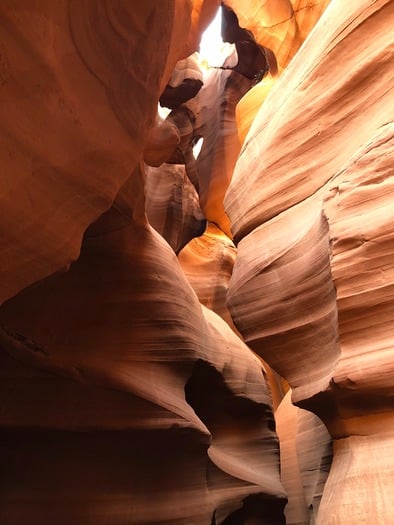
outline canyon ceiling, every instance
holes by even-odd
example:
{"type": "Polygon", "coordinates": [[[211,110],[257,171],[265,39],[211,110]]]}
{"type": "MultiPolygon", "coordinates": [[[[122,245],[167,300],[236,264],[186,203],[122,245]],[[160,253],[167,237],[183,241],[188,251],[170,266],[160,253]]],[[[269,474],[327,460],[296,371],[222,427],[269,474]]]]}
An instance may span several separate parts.
{"type": "Polygon", "coordinates": [[[0,7],[0,305],[0,524],[5,525],[355,525],[366,524],[389,525],[394,521],[394,43],[394,1],[383,0],[2,0],[0,7]],[[222,36],[230,51],[221,66],[209,67],[197,54],[202,33],[222,5],[222,36]],[[158,103],[169,109],[167,118],[159,116],[158,103]]]}

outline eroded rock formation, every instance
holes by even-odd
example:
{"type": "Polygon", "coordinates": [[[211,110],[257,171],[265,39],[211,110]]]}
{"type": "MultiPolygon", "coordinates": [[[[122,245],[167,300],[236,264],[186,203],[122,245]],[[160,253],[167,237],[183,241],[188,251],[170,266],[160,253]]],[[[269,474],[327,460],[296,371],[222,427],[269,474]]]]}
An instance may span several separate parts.
{"type": "Polygon", "coordinates": [[[219,0],[174,0],[137,2],[98,0],[30,3],[26,0],[0,5],[1,231],[0,383],[1,412],[0,522],[5,525],[67,524],[206,525],[346,525],[391,522],[393,510],[393,289],[394,265],[392,65],[393,49],[388,38],[394,21],[394,4],[388,0],[339,2],[225,0],[222,36],[235,47],[224,63],[206,73],[196,53],[201,34],[219,7],[219,0]],[[170,111],[164,119],[158,115],[158,102],[170,111]],[[199,155],[193,151],[201,137],[204,141],[199,155]]]}
{"type": "Polygon", "coordinates": [[[392,341],[393,327],[393,241],[392,174],[392,107],[389,87],[393,79],[392,48],[387,47],[387,35],[394,18],[393,2],[350,2],[344,10],[342,2],[332,1],[309,37],[270,92],[252,125],[237,163],[225,203],[239,251],[229,289],[229,305],[235,324],[250,346],[290,382],[293,402],[318,414],[334,438],[334,458],[317,519],[318,524],[389,523],[391,519],[393,469],[390,459],[381,473],[378,460],[367,461],[367,454],[392,446],[394,437],[392,421],[393,365],[392,341]]]}
{"type": "Polygon", "coordinates": [[[145,171],[146,175],[145,183],[146,197],[145,208],[149,222],[164,238],[177,253],[194,238],[199,236],[205,231],[206,220],[200,208],[198,195],[195,188],[186,174],[185,165],[181,164],[169,164],[165,163],[156,168],[147,166],[145,171]]]}
{"type": "Polygon", "coordinates": [[[80,258],[67,272],[52,276],[28,288],[2,306],[0,316],[2,349],[6,351],[5,378],[12,376],[15,382],[6,382],[3,426],[7,428],[3,449],[6,459],[3,474],[8,481],[1,510],[4,523],[68,523],[94,519],[95,523],[128,523],[209,523],[214,512],[224,518],[241,507],[246,496],[250,501],[242,512],[252,515],[258,509],[280,523],[285,497],[279,481],[276,437],[271,424],[271,407],[260,364],[246,346],[218,316],[202,307],[187,282],[172,250],[144,219],[141,171],[137,170],[118,195],[113,207],[85,232],[80,258]],[[26,491],[25,470],[35,495],[33,501],[26,491]],[[59,390],[52,391],[56,382],[52,375],[59,376],[59,390]],[[52,399],[48,408],[40,406],[48,397],[52,399]]]}
{"type": "Polygon", "coordinates": [[[323,491],[331,465],[332,455],[332,439],[322,421],[313,413],[294,406],[291,401],[291,390],[289,390],[283,399],[276,412],[275,417],[277,424],[277,430],[280,441],[281,467],[281,478],[288,497],[288,503],[285,510],[286,524],[291,525],[310,523],[315,523],[317,517],[323,491]]]}

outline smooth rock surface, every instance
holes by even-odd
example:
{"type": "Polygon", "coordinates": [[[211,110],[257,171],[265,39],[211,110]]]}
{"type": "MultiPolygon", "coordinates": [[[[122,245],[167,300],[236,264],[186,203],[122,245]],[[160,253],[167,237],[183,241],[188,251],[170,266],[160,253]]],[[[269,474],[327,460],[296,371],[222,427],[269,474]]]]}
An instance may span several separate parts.
{"type": "Polygon", "coordinates": [[[380,468],[380,453],[387,455],[392,443],[394,298],[392,285],[394,264],[393,237],[393,108],[391,100],[393,45],[387,38],[394,20],[394,4],[388,1],[343,3],[332,0],[309,37],[269,93],[250,129],[238,160],[225,202],[238,250],[238,254],[229,288],[229,308],[236,325],[248,344],[288,381],[293,388],[292,401],[320,416],[334,439],[334,458],[316,519],[319,525],[332,524],[391,523],[393,469],[390,459],[380,468]]]}
{"type": "Polygon", "coordinates": [[[1,74],[1,100],[0,117],[2,122],[0,156],[4,181],[1,186],[0,203],[2,218],[0,229],[1,254],[0,258],[1,302],[17,293],[20,289],[69,265],[79,254],[83,233],[88,226],[110,207],[117,193],[137,164],[147,134],[155,119],[158,99],[184,46],[191,27],[191,3],[176,1],[134,3],[88,0],[83,2],[73,1],[5,2],[0,6],[1,74]],[[152,33],[158,35],[154,41],[149,38],[152,33]]]}
{"type": "Polygon", "coordinates": [[[393,106],[392,102],[394,5],[392,1],[225,0],[224,39],[233,43],[233,54],[207,75],[196,52],[201,34],[219,7],[219,0],[148,0],[144,3],[106,0],[19,1],[0,5],[0,211],[0,444],[0,523],[6,525],[259,525],[342,525],[391,524],[394,506],[393,332],[394,322],[393,106]],[[171,111],[164,121],[158,114],[159,100],[171,111]],[[199,157],[193,150],[200,137],[204,143],[199,157]]]}
{"type": "Polygon", "coordinates": [[[203,235],[190,241],[178,255],[178,259],[183,270],[190,284],[196,293],[200,302],[205,306],[219,315],[235,330],[231,316],[227,308],[226,300],[228,287],[236,257],[236,248],[230,239],[218,228],[214,224],[209,223],[203,235]]]}
{"type": "Polygon", "coordinates": [[[201,211],[197,192],[187,176],[184,165],[168,164],[163,164],[157,168],[146,166],[146,179],[145,183],[146,195],[145,208],[149,222],[167,241],[173,249],[177,253],[195,237],[199,237],[204,232],[206,225],[206,221],[201,211]]]}
{"type": "Polygon", "coordinates": [[[145,220],[143,174],[141,165],[121,190],[113,207],[86,231],[80,257],[66,273],[54,275],[28,288],[2,306],[0,313],[2,356],[4,365],[2,436],[4,456],[2,472],[7,484],[2,494],[1,523],[84,523],[92,519],[96,523],[209,523],[215,513],[224,519],[235,512],[251,517],[257,512],[283,524],[285,497],[279,478],[278,443],[272,424],[271,402],[259,361],[219,316],[201,306],[183,274],[173,251],[145,220]],[[40,404],[48,397],[50,401],[45,410],[40,404]]]}
{"type": "Polygon", "coordinates": [[[319,508],[322,495],[330,468],[332,456],[332,439],[322,421],[314,414],[293,405],[291,401],[291,391],[288,391],[275,413],[276,426],[280,442],[281,466],[281,478],[288,497],[288,502],[285,508],[286,521],[287,525],[302,525],[306,523],[315,523],[319,508]]]}

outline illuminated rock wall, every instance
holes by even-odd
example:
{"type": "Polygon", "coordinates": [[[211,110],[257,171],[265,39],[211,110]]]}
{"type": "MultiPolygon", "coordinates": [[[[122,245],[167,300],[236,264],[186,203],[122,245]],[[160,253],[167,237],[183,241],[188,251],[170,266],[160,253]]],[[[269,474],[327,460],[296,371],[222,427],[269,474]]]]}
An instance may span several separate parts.
{"type": "Polygon", "coordinates": [[[265,2],[226,0],[225,4],[235,11],[239,22],[225,31],[240,55],[228,58],[225,67],[203,75],[195,52],[202,32],[221,3],[217,0],[173,0],[137,2],[98,0],[24,1],[0,5],[0,156],[2,164],[0,195],[1,281],[0,334],[1,445],[0,522],[6,525],[86,524],[249,525],[391,523],[393,480],[393,211],[392,47],[388,38],[394,21],[393,2],[265,2]],[[278,65],[260,81],[249,56],[262,58],[261,45],[274,51],[278,65]],[[156,114],[159,100],[171,110],[165,121],[156,114]],[[196,160],[192,148],[201,136],[205,142],[196,160]]]}
{"type": "Polygon", "coordinates": [[[393,209],[393,108],[391,97],[393,49],[387,39],[394,17],[393,2],[348,2],[332,1],[307,40],[272,89],[253,122],[238,160],[225,201],[238,251],[229,291],[229,306],[234,322],[248,344],[291,384],[293,402],[314,412],[323,420],[334,439],[334,460],[322,498],[316,524],[390,523],[393,506],[392,493],[394,471],[389,450],[393,445],[393,278],[394,274],[393,209]]]}
{"type": "Polygon", "coordinates": [[[157,104],[178,60],[187,57],[218,2],[182,2],[146,2],[139,7],[129,2],[61,2],[5,4],[1,6],[2,172],[1,266],[3,303],[0,309],[1,381],[1,459],[0,520],[2,524],[191,524],[258,519],[264,523],[284,523],[283,510],[286,499],[279,477],[279,452],[270,399],[260,362],[219,316],[202,306],[187,280],[174,252],[204,230],[206,219],[201,213],[195,186],[190,181],[190,164],[163,164],[183,140],[184,128],[157,120],[157,104]],[[152,228],[147,217],[171,244],[152,228]]]}

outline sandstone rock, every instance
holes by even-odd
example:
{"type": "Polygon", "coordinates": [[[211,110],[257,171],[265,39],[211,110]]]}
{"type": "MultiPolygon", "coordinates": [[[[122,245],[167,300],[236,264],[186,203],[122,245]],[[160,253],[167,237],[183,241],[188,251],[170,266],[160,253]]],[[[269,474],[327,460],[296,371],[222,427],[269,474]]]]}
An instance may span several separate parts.
{"type": "Polygon", "coordinates": [[[338,316],[338,328],[341,345],[341,355],[333,373],[332,389],[340,399],[340,413],[333,429],[336,435],[364,433],[366,429],[359,419],[359,415],[366,415],[367,409],[360,400],[365,400],[372,411],[392,405],[394,364],[391,350],[394,316],[394,210],[392,205],[394,194],[394,182],[392,171],[394,159],[394,124],[380,127],[372,138],[351,158],[346,166],[329,182],[323,207],[328,220],[331,245],[331,266],[337,294],[338,316]]]}
{"type": "Polygon", "coordinates": [[[203,235],[190,241],[179,254],[178,259],[185,274],[189,282],[196,293],[200,302],[205,306],[219,315],[235,330],[230,313],[227,308],[226,302],[228,286],[236,257],[236,249],[231,240],[218,228],[213,224],[209,223],[206,230],[203,235]]]}
{"type": "Polygon", "coordinates": [[[192,3],[179,1],[132,3],[89,0],[82,2],[72,0],[68,2],[43,1],[35,4],[27,1],[1,4],[0,39],[2,43],[1,94],[1,161],[3,177],[0,206],[2,211],[1,244],[8,248],[1,251],[0,266],[2,287],[0,301],[10,298],[22,288],[69,265],[78,256],[84,230],[101,214],[110,207],[117,193],[137,164],[147,134],[155,119],[158,100],[180,55],[191,26],[192,3]]]}
{"type": "Polygon", "coordinates": [[[252,123],[259,109],[276,81],[276,79],[269,75],[256,85],[252,87],[250,91],[246,93],[238,103],[236,107],[236,120],[239,139],[241,144],[243,144],[252,123]]]}
{"type": "Polygon", "coordinates": [[[167,241],[177,254],[192,239],[201,235],[205,230],[206,222],[199,205],[198,194],[186,174],[185,165],[164,164],[158,168],[147,167],[145,187],[146,195],[146,211],[149,222],[167,241]]]}
{"type": "Polygon", "coordinates": [[[224,35],[236,48],[222,67],[203,75],[195,53],[201,33],[219,6],[219,0],[123,2],[100,0],[31,3],[23,1],[0,6],[1,173],[0,264],[0,379],[1,413],[0,523],[7,525],[62,524],[280,525],[286,522],[324,525],[389,524],[392,520],[394,422],[392,339],[394,319],[393,180],[392,46],[389,37],[394,21],[393,1],[330,2],[229,0],[224,35]],[[173,109],[164,121],[157,116],[158,100],[173,109]],[[205,141],[196,161],[192,148],[201,136],[205,141]],[[328,478],[332,435],[334,456],[328,478]],[[275,81],[275,75],[274,56],[281,76],[275,81]],[[281,443],[280,460],[274,415],[281,443]]]}
{"type": "MultiPolygon", "coordinates": [[[[235,260],[237,255],[237,251],[232,241],[218,228],[213,223],[208,223],[206,230],[203,235],[190,241],[179,253],[178,259],[189,282],[202,304],[219,315],[243,341],[242,336],[235,326],[227,306],[227,294],[235,260]]],[[[274,410],[278,407],[288,389],[288,384],[275,372],[271,368],[261,357],[257,356],[260,360],[266,382],[270,392],[274,410]]]]}
{"type": "Polygon", "coordinates": [[[267,47],[273,51],[280,67],[285,68],[298,50],[329,2],[329,0],[319,0],[312,2],[301,0],[269,0],[261,3],[255,0],[225,0],[225,5],[231,8],[236,12],[241,27],[245,28],[252,32],[259,44],[267,47]]]}
{"type": "Polygon", "coordinates": [[[223,4],[222,9],[222,37],[224,41],[235,44],[237,55],[237,64],[231,68],[244,76],[257,82],[263,78],[269,71],[274,76],[278,73],[275,54],[270,49],[260,45],[256,40],[253,33],[244,28],[240,27],[237,15],[223,4]]]}
{"type": "Polygon", "coordinates": [[[275,85],[253,124],[236,166],[230,190],[226,196],[225,205],[231,221],[233,233],[237,241],[256,227],[310,196],[330,180],[388,119],[386,107],[391,103],[387,87],[392,78],[390,56],[387,47],[386,37],[391,19],[391,3],[371,7],[368,2],[359,5],[349,4],[346,10],[340,14],[337,2],[333,1],[325,12],[311,36],[275,85]],[[364,46],[366,26],[377,35],[368,46],[364,46]],[[251,154],[251,150],[265,153],[263,155],[251,154]],[[341,146],[337,152],[335,145],[339,142],[341,146]],[[342,29],[347,23],[351,25],[346,29],[342,29]]]}
{"type": "Polygon", "coordinates": [[[198,53],[194,53],[188,57],[177,62],[170,79],[159,100],[161,105],[174,110],[182,104],[195,97],[203,85],[203,75],[199,65],[199,57],[198,53]]]}
{"type": "Polygon", "coordinates": [[[252,349],[264,358],[273,369],[288,380],[293,389],[293,398],[297,400],[308,398],[329,386],[334,367],[339,355],[335,288],[331,276],[329,252],[329,238],[327,222],[322,213],[321,206],[312,201],[300,204],[257,228],[238,244],[238,254],[228,292],[228,305],[236,326],[252,349]]]}
{"type": "Polygon", "coordinates": [[[291,391],[289,391],[281,403],[275,414],[277,432],[280,440],[281,466],[281,478],[288,497],[288,502],[285,509],[286,521],[287,525],[315,523],[324,487],[327,479],[332,457],[332,440],[326,428],[319,418],[311,412],[300,409],[291,403],[291,391]]]}
{"type": "Polygon", "coordinates": [[[232,236],[228,219],[223,207],[223,201],[225,193],[231,180],[234,168],[241,146],[236,126],[235,113],[236,106],[244,94],[257,82],[256,75],[260,74],[265,75],[270,67],[274,67],[273,62],[267,60],[266,51],[255,42],[252,35],[239,27],[237,20],[233,13],[223,7],[224,13],[229,13],[230,17],[223,25],[222,31],[224,40],[235,44],[236,52],[233,56],[229,56],[224,63],[222,71],[211,70],[204,80],[204,85],[198,98],[200,108],[197,122],[198,134],[205,138],[200,155],[197,162],[198,170],[200,200],[203,211],[208,220],[218,225],[227,236],[232,236]]]}
{"type": "Polygon", "coordinates": [[[388,46],[387,35],[394,20],[393,3],[353,2],[345,5],[333,0],[317,23],[314,30],[272,89],[251,127],[237,163],[225,203],[239,251],[229,289],[229,307],[236,325],[248,343],[293,386],[293,402],[318,414],[334,438],[334,459],[315,523],[323,524],[390,523],[390,491],[392,486],[393,468],[389,460],[380,471],[378,460],[367,461],[368,451],[388,450],[392,444],[393,369],[392,342],[394,315],[392,286],[393,258],[392,168],[392,112],[389,93],[392,80],[392,47],[388,46]]]}
{"type": "Polygon", "coordinates": [[[238,136],[235,118],[235,106],[242,96],[251,87],[252,81],[236,72],[212,70],[209,75],[205,78],[204,85],[199,95],[200,113],[197,123],[199,135],[204,137],[203,145],[197,161],[200,201],[204,214],[209,221],[217,224],[227,236],[232,237],[229,221],[223,206],[223,199],[232,177],[233,171],[241,146],[238,136]]]}
{"type": "Polygon", "coordinates": [[[144,146],[144,160],[149,166],[158,167],[169,160],[174,155],[181,140],[180,131],[176,125],[168,119],[164,120],[157,116],[156,122],[150,130],[144,146]]]}
{"type": "MultiPolygon", "coordinates": [[[[265,2],[264,5],[259,5],[252,0],[248,0],[248,9],[245,9],[245,3],[236,6],[238,15],[244,27],[250,29],[259,44],[267,47],[273,53],[278,64],[279,71],[281,74],[308,35],[329,2],[325,0],[316,2],[283,1],[275,2],[265,2]]],[[[242,144],[245,139],[248,131],[259,109],[265,100],[270,90],[276,81],[276,76],[270,75],[260,82],[242,98],[237,107],[236,111],[238,132],[242,144]]]]}
{"type": "Polygon", "coordinates": [[[2,523],[81,523],[92,518],[97,523],[160,523],[209,523],[214,513],[223,518],[236,511],[252,516],[256,508],[281,523],[285,496],[279,480],[277,439],[272,426],[271,403],[259,362],[244,344],[218,316],[202,307],[187,282],[171,248],[145,221],[143,202],[143,175],[139,168],[118,194],[113,207],[86,231],[80,257],[66,273],[52,276],[26,289],[1,307],[0,314],[4,385],[3,451],[7,490],[2,495],[2,523]],[[47,397],[51,399],[48,407],[40,406],[47,397]],[[31,387],[33,395],[25,395],[31,387]]]}
{"type": "MultiPolygon", "coordinates": [[[[298,420],[296,442],[296,448],[306,503],[309,511],[309,520],[311,524],[316,523],[320,507],[322,496],[331,467],[333,451],[332,448],[332,439],[326,427],[320,419],[316,415],[309,411],[299,409],[297,412],[298,420]]],[[[324,516],[325,512],[320,513],[324,516]]]]}
{"type": "MultiPolygon", "coordinates": [[[[68,4],[2,6],[2,36],[6,45],[2,50],[3,136],[6,180],[2,198],[2,275],[4,303],[0,309],[2,415],[1,522],[5,524],[136,523],[204,524],[265,516],[263,523],[283,523],[285,496],[279,477],[278,445],[272,422],[271,402],[259,361],[217,315],[202,308],[184,275],[172,249],[147,221],[146,206],[152,223],[163,225],[151,177],[146,183],[141,155],[158,167],[184,139],[183,127],[156,120],[157,104],[178,59],[188,56],[186,37],[195,38],[216,2],[148,2],[144,4],[72,1],[68,4]]],[[[184,177],[189,165],[187,157],[183,168],[165,165],[157,170],[182,173],[181,222],[187,224],[186,195],[192,195],[191,210],[196,210],[196,193],[184,177]]],[[[190,235],[178,232],[174,223],[171,241],[177,250],[190,235]]],[[[173,198],[163,195],[167,214],[173,198]]],[[[170,185],[160,176],[161,192],[170,185]]]]}
{"type": "Polygon", "coordinates": [[[334,441],[334,455],[333,462],[323,495],[316,524],[366,524],[372,522],[390,524],[394,501],[393,494],[393,476],[394,468],[392,450],[394,445],[393,432],[394,421],[392,415],[384,414],[381,418],[365,421],[369,427],[368,433],[364,435],[355,435],[334,441]]]}

